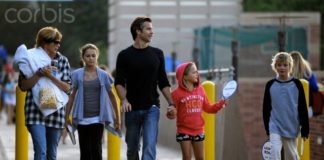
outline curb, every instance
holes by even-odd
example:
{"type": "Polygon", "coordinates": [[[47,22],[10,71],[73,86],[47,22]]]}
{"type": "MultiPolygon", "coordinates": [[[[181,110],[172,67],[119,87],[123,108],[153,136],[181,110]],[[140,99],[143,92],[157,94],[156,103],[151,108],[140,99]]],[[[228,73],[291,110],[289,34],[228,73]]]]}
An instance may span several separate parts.
{"type": "Polygon", "coordinates": [[[5,149],[1,140],[1,137],[0,140],[0,159],[3,160],[8,160],[8,158],[5,152],[5,149]]]}

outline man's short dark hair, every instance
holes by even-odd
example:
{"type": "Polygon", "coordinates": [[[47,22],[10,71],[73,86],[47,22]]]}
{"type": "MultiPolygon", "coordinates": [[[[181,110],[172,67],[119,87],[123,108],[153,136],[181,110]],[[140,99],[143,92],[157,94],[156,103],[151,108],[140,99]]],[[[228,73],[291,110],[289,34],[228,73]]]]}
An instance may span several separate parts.
{"type": "Polygon", "coordinates": [[[132,36],[133,40],[135,40],[137,35],[136,32],[138,30],[142,30],[144,27],[144,22],[152,22],[150,18],[148,17],[137,17],[132,23],[130,29],[132,36]]]}

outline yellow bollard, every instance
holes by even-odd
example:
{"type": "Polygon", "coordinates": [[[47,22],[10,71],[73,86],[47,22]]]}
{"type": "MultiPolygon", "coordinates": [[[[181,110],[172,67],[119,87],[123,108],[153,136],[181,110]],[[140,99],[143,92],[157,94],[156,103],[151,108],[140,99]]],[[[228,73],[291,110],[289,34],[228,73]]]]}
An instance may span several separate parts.
{"type": "MultiPolygon", "coordinates": [[[[107,156],[109,160],[120,160],[120,153],[121,141],[120,137],[117,136],[112,134],[113,133],[108,132],[107,136],[108,142],[107,140],[108,145],[107,143],[108,149],[107,147],[108,153],[107,151],[108,156],[107,156]]],[[[120,101],[115,88],[113,84],[113,88],[112,88],[117,100],[118,108],[120,111],[120,105],[119,107],[120,101]]],[[[118,113],[120,113],[119,110],[118,113]]]]}
{"type": "Polygon", "coordinates": [[[16,142],[15,147],[16,145],[16,150],[15,154],[16,160],[28,160],[28,131],[25,125],[25,117],[24,110],[25,102],[26,92],[22,92],[19,87],[16,87],[16,142]]]}
{"type": "MultiPolygon", "coordinates": [[[[203,115],[205,122],[205,136],[206,138],[204,142],[205,150],[205,159],[208,160],[215,160],[215,155],[216,150],[215,141],[216,133],[215,135],[216,125],[215,118],[215,114],[209,114],[204,112],[203,115]]],[[[215,97],[216,97],[215,93],[216,87],[214,83],[210,81],[206,81],[202,83],[202,85],[207,95],[208,99],[210,102],[211,103],[215,103],[215,97]]]]}
{"type": "MultiPolygon", "coordinates": [[[[310,142],[308,137],[308,139],[304,141],[303,148],[303,153],[301,153],[301,142],[303,141],[300,135],[299,134],[298,141],[298,153],[301,159],[302,160],[310,160],[310,142]]],[[[300,79],[300,80],[302,83],[305,95],[307,106],[308,111],[309,109],[309,86],[308,81],[304,79],[300,79]]]]}

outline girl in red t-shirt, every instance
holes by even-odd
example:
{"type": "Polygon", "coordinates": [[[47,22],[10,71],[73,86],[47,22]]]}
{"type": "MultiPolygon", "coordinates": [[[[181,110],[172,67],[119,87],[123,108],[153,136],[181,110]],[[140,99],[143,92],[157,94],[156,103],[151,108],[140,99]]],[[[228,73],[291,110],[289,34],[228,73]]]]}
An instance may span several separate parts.
{"type": "MultiPolygon", "coordinates": [[[[192,149],[193,149],[196,160],[200,160],[204,159],[204,145],[203,141],[205,137],[204,132],[204,120],[202,116],[202,111],[210,113],[215,113],[222,109],[227,103],[223,98],[218,102],[214,104],[210,104],[205,93],[205,92],[200,84],[199,74],[196,65],[192,62],[184,63],[177,67],[176,73],[176,77],[178,82],[178,86],[172,93],[172,97],[176,107],[177,111],[176,118],[177,116],[177,130],[176,139],[179,143],[181,147],[183,159],[186,160],[191,160],[191,153],[192,149]]],[[[171,114],[167,114],[168,119],[174,119],[175,115],[171,114]]]]}

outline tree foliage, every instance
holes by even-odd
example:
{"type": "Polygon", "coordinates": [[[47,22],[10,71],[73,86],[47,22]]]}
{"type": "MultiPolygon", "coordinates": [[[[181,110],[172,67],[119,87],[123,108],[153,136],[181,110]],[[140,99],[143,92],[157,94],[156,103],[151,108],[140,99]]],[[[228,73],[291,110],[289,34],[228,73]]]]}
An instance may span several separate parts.
{"type": "Polygon", "coordinates": [[[107,63],[107,39],[108,21],[107,0],[99,0],[97,1],[84,1],[58,2],[39,2],[35,1],[29,2],[16,1],[12,2],[1,2],[0,7],[0,32],[0,44],[3,44],[11,55],[13,55],[17,47],[21,44],[26,44],[29,48],[34,47],[36,35],[39,29],[46,26],[53,26],[58,28],[62,32],[63,36],[60,51],[63,55],[67,56],[72,67],[78,67],[79,65],[80,57],[79,48],[86,43],[92,43],[97,45],[101,52],[99,60],[100,63],[107,63]]]}

